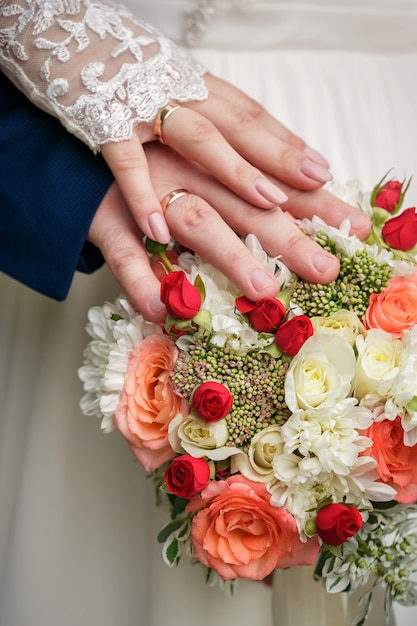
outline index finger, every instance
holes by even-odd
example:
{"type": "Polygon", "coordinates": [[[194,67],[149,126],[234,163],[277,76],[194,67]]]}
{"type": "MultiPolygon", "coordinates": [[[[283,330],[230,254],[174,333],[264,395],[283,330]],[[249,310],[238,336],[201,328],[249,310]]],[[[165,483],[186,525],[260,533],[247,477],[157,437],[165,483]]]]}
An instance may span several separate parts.
{"type": "Polygon", "coordinates": [[[102,154],[113,174],[128,207],[138,226],[146,236],[161,243],[168,243],[170,239],[170,234],[158,199],[151,181],[147,159],[141,141],[134,133],[130,140],[119,142],[109,143],[102,146],[102,154]]]}

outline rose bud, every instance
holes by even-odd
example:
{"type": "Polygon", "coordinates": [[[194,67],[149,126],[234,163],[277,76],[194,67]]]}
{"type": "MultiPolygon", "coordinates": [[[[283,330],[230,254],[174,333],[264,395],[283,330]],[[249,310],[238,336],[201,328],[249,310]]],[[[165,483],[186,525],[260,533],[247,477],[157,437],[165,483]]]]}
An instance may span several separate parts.
{"type": "Polygon", "coordinates": [[[417,216],[415,207],[405,210],[397,216],[386,221],[381,232],[383,240],[392,248],[397,250],[406,251],[412,249],[417,243],[417,216]]]}
{"type": "Polygon", "coordinates": [[[379,190],[375,197],[374,206],[384,209],[390,213],[394,211],[401,200],[401,195],[403,183],[396,181],[390,181],[382,186],[379,190]]]}
{"type": "Polygon", "coordinates": [[[363,522],[361,514],[354,506],[350,506],[340,503],[334,503],[325,506],[319,510],[316,520],[317,533],[324,543],[334,546],[337,546],[345,542],[359,531],[363,522]]]}
{"type": "Polygon", "coordinates": [[[284,318],[286,314],[285,306],[278,299],[272,298],[266,298],[260,299],[254,302],[244,296],[240,296],[235,302],[237,308],[241,313],[248,314],[249,321],[257,332],[265,332],[272,333],[277,328],[284,318]]]}
{"type": "Polygon", "coordinates": [[[296,355],[306,340],[314,334],[314,330],[311,320],[305,315],[298,315],[281,324],[276,332],[275,341],[279,349],[286,354],[290,356],[296,355]]]}
{"type": "Polygon", "coordinates": [[[200,310],[201,304],[201,295],[197,288],[190,283],[183,271],[174,271],[163,277],[161,283],[161,300],[165,305],[169,314],[176,319],[190,319],[200,310]]]}
{"type": "Polygon", "coordinates": [[[191,400],[194,411],[200,418],[208,422],[215,422],[220,420],[230,413],[233,403],[233,397],[228,388],[216,381],[208,381],[199,385],[193,392],[191,400]]]}
{"type": "Polygon", "coordinates": [[[164,476],[167,489],[170,493],[185,499],[190,499],[196,494],[206,487],[210,478],[210,467],[207,461],[202,458],[195,458],[188,454],[185,454],[174,459],[166,470],[164,476]]]}

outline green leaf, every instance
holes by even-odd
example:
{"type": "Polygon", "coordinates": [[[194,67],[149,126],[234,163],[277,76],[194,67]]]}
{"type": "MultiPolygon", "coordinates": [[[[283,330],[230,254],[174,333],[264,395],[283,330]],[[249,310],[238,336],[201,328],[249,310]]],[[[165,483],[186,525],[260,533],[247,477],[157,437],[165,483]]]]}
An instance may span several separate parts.
{"type": "Polygon", "coordinates": [[[172,542],[168,545],[165,551],[165,556],[169,564],[172,566],[178,562],[179,552],[179,546],[178,541],[175,537],[172,542]]]}
{"type": "Polygon", "coordinates": [[[169,537],[172,534],[180,528],[185,521],[181,519],[175,519],[163,527],[160,531],[157,536],[157,541],[160,543],[164,543],[169,537]]]}
{"type": "Polygon", "coordinates": [[[194,285],[200,293],[202,300],[203,303],[206,297],[206,291],[204,283],[200,275],[197,275],[194,282],[194,285]]]}

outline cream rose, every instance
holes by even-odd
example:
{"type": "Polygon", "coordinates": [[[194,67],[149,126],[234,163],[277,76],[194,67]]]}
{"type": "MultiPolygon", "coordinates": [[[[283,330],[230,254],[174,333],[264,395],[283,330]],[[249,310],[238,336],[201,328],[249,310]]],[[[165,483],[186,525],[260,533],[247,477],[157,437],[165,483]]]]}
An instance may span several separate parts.
{"type": "Polygon", "coordinates": [[[216,461],[226,459],[232,454],[237,454],[239,450],[226,445],[228,438],[228,431],[225,419],[219,421],[210,423],[203,420],[192,414],[185,417],[178,415],[171,422],[169,428],[168,440],[175,451],[181,453],[186,452],[196,458],[200,458],[204,456],[216,461]]]}
{"type": "Polygon", "coordinates": [[[333,336],[337,336],[354,346],[357,337],[366,333],[364,326],[358,317],[354,312],[343,309],[340,310],[328,316],[318,317],[312,317],[311,320],[315,334],[322,333],[326,333],[333,336]]]}
{"type": "Polygon", "coordinates": [[[281,426],[273,424],[258,433],[252,438],[247,453],[243,451],[232,458],[231,469],[232,473],[239,472],[247,478],[257,482],[271,483],[274,479],[273,464],[274,457],[283,453],[283,439],[281,433],[281,426]]]}
{"type": "Polygon", "coordinates": [[[347,342],[338,337],[322,333],[309,338],[292,361],[285,380],[285,400],[288,407],[293,412],[299,409],[321,408],[330,407],[350,395],[353,380],[355,375],[356,361],[353,349],[347,342]]]}
{"type": "Polygon", "coordinates": [[[378,329],[372,329],[367,332],[366,338],[358,337],[356,344],[358,353],[356,372],[355,391],[355,396],[360,400],[370,394],[383,395],[387,395],[392,388],[399,373],[403,349],[403,345],[400,340],[392,338],[390,334],[378,329]]]}

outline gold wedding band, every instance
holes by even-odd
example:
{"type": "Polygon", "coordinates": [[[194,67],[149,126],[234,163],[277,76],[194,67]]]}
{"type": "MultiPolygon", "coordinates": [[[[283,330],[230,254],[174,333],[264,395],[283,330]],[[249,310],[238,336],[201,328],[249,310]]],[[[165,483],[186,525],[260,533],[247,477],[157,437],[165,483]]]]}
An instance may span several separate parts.
{"type": "Polygon", "coordinates": [[[187,195],[188,191],[185,189],[180,188],[172,191],[164,197],[161,201],[161,206],[163,213],[165,213],[169,205],[174,201],[183,196],[187,195]]]}
{"type": "Polygon", "coordinates": [[[163,137],[163,125],[167,118],[176,110],[180,108],[180,105],[172,104],[168,104],[160,110],[155,120],[153,130],[155,136],[157,140],[159,140],[162,144],[166,144],[163,137]]]}

